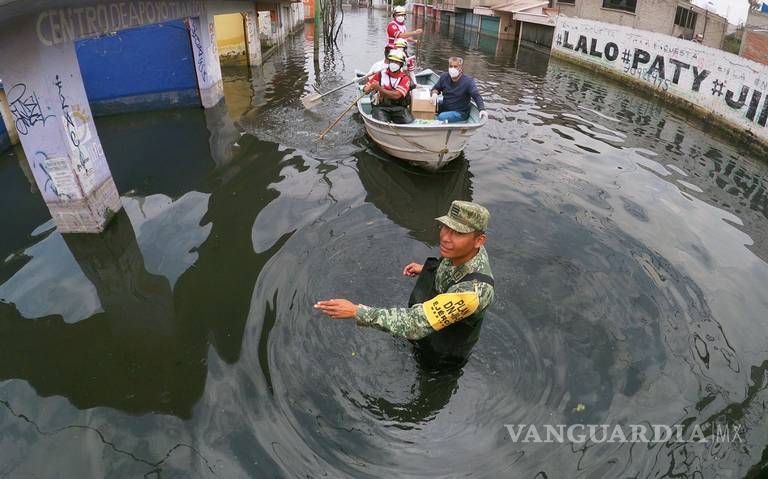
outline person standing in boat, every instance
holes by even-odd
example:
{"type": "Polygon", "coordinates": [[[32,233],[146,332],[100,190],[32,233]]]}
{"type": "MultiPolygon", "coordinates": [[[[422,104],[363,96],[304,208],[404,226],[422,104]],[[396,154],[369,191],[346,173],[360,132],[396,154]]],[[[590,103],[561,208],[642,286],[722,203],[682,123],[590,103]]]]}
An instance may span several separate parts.
{"type": "Polygon", "coordinates": [[[408,59],[407,54],[407,41],[403,39],[398,39],[392,44],[388,43],[385,47],[384,52],[384,58],[378,61],[372,65],[367,74],[368,75],[379,72],[387,68],[389,62],[388,58],[390,51],[395,49],[402,50],[405,55],[406,53],[407,64],[410,69],[413,65],[413,59],[408,59]]]}
{"type": "Polygon", "coordinates": [[[365,86],[363,90],[366,93],[376,92],[372,107],[372,115],[374,119],[390,123],[403,124],[414,122],[414,118],[408,107],[408,95],[411,88],[411,83],[408,73],[404,67],[406,60],[402,50],[391,50],[388,56],[389,63],[386,68],[375,74],[365,86]]]}
{"type": "Polygon", "coordinates": [[[417,29],[411,32],[407,32],[407,29],[405,25],[406,13],[405,7],[401,6],[396,6],[393,11],[393,19],[387,26],[387,37],[388,44],[394,44],[394,41],[398,38],[408,39],[419,35],[423,32],[422,29],[417,29]]]}
{"type": "Polygon", "coordinates": [[[389,62],[388,58],[389,54],[393,47],[389,44],[386,44],[384,51],[384,58],[374,63],[366,74],[369,76],[376,73],[388,68],[388,64],[389,62]]]}
{"type": "Polygon", "coordinates": [[[484,313],[494,299],[494,281],[484,244],[487,238],[485,233],[490,215],[486,208],[474,202],[453,201],[447,214],[436,219],[440,224],[440,259],[428,258],[424,264],[410,263],[402,270],[405,276],[419,276],[411,294],[408,308],[378,308],[353,303],[345,299],[334,299],[317,302],[314,307],[334,319],[355,319],[359,325],[374,327],[413,341],[420,360],[426,357],[433,363],[453,365],[465,362],[478,338],[484,313]]]}
{"type": "Polygon", "coordinates": [[[432,102],[437,105],[439,92],[443,94],[443,99],[438,108],[437,120],[448,123],[468,120],[471,107],[470,100],[474,100],[477,106],[481,120],[488,117],[482,97],[478,90],[474,78],[463,73],[463,59],[459,57],[450,57],[448,72],[442,74],[432,90],[432,102]]]}
{"type": "Polygon", "coordinates": [[[396,48],[402,51],[405,57],[406,61],[405,67],[411,81],[412,87],[416,87],[417,83],[415,75],[415,56],[409,56],[408,51],[408,41],[402,38],[395,39],[395,48],[396,48]]]}

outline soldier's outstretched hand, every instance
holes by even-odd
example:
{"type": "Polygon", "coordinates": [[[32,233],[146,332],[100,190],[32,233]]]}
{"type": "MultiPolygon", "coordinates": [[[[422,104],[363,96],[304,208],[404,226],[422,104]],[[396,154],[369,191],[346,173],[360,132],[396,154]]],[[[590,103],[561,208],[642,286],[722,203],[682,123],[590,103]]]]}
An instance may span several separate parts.
{"type": "Polygon", "coordinates": [[[355,317],[357,311],[358,305],[355,304],[345,299],[330,299],[332,300],[318,301],[313,307],[320,310],[323,313],[334,319],[351,319],[355,317]]]}
{"type": "Polygon", "coordinates": [[[403,275],[413,277],[418,275],[422,272],[423,265],[418,263],[413,262],[404,267],[403,275]]]}

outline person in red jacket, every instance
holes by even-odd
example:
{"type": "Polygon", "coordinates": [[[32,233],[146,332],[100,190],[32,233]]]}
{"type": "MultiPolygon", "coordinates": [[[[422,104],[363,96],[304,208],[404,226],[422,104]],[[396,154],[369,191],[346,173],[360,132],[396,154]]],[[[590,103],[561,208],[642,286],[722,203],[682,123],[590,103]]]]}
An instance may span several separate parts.
{"type": "Polygon", "coordinates": [[[404,67],[406,60],[402,50],[393,50],[389,52],[387,68],[375,74],[363,89],[364,93],[377,92],[377,99],[372,107],[372,115],[375,120],[400,124],[412,123],[414,119],[408,108],[408,95],[411,88],[411,84],[408,73],[404,67]]]}
{"type": "Polygon", "coordinates": [[[406,12],[405,8],[401,6],[394,7],[393,16],[393,20],[388,24],[387,29],[388,44],[394,44],[394,41],[398,38],[407,39],[421,34],[423,29],[417,29],[411,32],[407,32],[407,29],[405,25],[406,12]]]}

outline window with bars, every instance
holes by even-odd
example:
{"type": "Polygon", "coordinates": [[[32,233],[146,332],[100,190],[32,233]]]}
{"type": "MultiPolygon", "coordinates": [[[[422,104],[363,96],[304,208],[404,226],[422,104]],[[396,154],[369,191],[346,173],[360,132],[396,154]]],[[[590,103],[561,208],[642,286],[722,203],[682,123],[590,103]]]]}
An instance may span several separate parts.
{"type": "Polygon", "coordinates": [[[697,13],[684,7],[678,6],[677,9],[674,24],[682,27],[688,29],[694,29],[696,23],[697,17],[697,13]]]}

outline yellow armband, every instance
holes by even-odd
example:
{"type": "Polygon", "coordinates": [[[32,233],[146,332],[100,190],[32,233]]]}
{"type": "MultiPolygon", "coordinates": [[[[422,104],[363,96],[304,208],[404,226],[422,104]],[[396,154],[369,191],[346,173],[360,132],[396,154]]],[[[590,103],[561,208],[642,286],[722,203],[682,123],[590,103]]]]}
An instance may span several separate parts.
{"type": "Polygon", "coordinates": [[[422,304],[423,310],[428,321],[433,329],[438,331],[454,323],[471,316],[479,307],[479,297],[476,291],[467,292],[449,293],[440,294],[422,304]]]}

